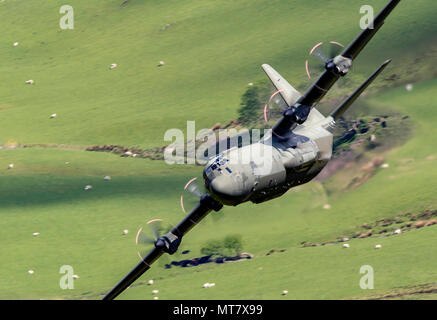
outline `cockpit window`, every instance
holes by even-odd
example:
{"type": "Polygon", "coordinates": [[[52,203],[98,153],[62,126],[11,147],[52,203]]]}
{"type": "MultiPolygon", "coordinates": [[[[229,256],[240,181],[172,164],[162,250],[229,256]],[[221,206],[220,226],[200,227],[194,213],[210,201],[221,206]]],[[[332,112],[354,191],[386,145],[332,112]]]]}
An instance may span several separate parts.
{"type": "Polygon", "coordinates": [[[221,171],[220,166],[224,165],[225,163],[229,162],[229,159],[219,156],[213,161],[215,162],[210,165],[211,170],[216,170],[220,172],[221,171]]]}

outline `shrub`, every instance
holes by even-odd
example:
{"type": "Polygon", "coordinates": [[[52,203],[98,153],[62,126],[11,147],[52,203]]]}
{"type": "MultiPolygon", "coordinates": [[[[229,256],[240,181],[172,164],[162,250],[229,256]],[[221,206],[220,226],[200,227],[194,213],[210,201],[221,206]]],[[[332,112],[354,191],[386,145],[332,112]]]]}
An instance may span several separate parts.
{"type": "Polygon", "coordinates": [[[214,256],[224,257],[231,256],[235,256],[240,254],[243,248],[242,243],[241,236],[237,235],[228,235],[222,240],[208,240],[204,247],[201,248],[201,255],[214,256]]]}

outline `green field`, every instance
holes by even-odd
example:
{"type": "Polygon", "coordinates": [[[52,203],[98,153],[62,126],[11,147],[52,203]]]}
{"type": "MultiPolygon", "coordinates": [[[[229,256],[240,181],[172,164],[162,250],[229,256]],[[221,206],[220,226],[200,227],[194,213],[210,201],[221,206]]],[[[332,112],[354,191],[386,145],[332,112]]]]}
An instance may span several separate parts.
{"type": "MultiPolygon", "coordinates": [[[[115,144],[145,148],[162,147],[164,132],[170,128],[185,128],[187,120],[196,120],[197,129],[236,119],[241,96],[249,84],[266,78],[259,66],[268,62],[299,87],[306,85],[304,63],[308,51],[317,41],[336,40],[347,44],[358,32],[359,4],[350,5],[350,1],[268,1],[264,0],[212,1],[167,1],[131,0],[121,7],[122,0],[98,1],[73,0],[69,3],[75,9],[75,30],[59,30],[59,3],[55,1],[6,0],[0,3],[0,26],[3,32],[0,42],[0,140],[0,263],[0,299],[99,299],[138,262],[134,240],[136,231],[150,218],[161,218],[175,225],[183,216],[179,204],[180,192],[188,178],[201,175],[202,167],[182,165],[171,166],[162,161],[119,157],[111,153],[85,152],[90,145],[115,144]],[[61,290],[59,268],[70,264],[78,276],[74,290],[61,290]],[[118,63],[117,69],[109,70],[110,63],[118,63]],[[34,85],[24,84],[29,79],[36,80],[34,85]],[[85,185],[93,185],[92,190],[84,191],[85,185]],[[166,66],[156,67],[162,59],[166,66]]],[[[435,26],[431,0],[403,1],[357,61],[352,79],[354,83],[363,79],[387,58],[394,58],[385,75],[399,75],[396,81],[380,78],[371,92],[356,105],[353,114],[384,115],[387,111],[409,116],[413,127],[408,141],[382,154],[389,168],[381,169],[357,189],[327,194],[323,185],[348,183],[350,170],[360,170],[357,163],[349,170],[341,170],[325,182],[313,182],[292,190],[279,199],[258,205],[246,204],[211,214],[184,239],[182,247],[191,251],[188,255],[175,254],[175,260],[200,257],[200,250],[208,240],[235,234],[242,236],[245,251],[255,254],[255,258],[247,261],[182,268],[165,269],[158,263],[119,298],[130,299],[152,299],[151,290],[159,289],[159,299],[311,299],[390,298],[435,299],[435,294],[416,294],[415,288],[422,286],[437,287],[436,225],[412,230],[399,235],[350,240],[348,250],[339,243],[314,247],[302,247],[302,243],[327,243],[359,231],[361,225],[411,212],[416,213],[437,208],[436,186],[437,176],[437,113],[435,51],[435,26]],[[371,265],[375,271],[375,290],[362,290],[359,285],[361,265],[371,265]],[[202,289],[204,282],[215,282],[215,288],[202,289]],[[404,85],[414,81],[414,89],[408,93],[404,85]],[[282,252],[266,255],[272,249],[286,249],[282,252]],[[153,286],[146,285],[147,279],[156,279],[153,286]],[[281,296],[282,290],[289,290],[288,296],[281,296]],[[322,209],[327,202],[332,209],[322,209]]],[[[368,1],[379,10],[386,0],[368,1]]],[[[369,160],[378,155],[373,151],[365,156],[369,160]]]]}

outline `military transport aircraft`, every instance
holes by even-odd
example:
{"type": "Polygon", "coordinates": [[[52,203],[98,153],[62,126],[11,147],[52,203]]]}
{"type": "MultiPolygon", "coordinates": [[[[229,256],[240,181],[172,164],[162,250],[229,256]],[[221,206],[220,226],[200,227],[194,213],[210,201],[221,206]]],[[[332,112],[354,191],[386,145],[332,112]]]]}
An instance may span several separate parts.
{"type": "Polygon", "coordinates": [[[309,182],[320,172],[331,158],[333,146],[333,131],[336,121],[384,69],[391,61],[386,61],[348,98],[326,118],[314,107],[340,78],[345,76],[350,70],[353,62],[366,45],[381,27],[387,17],[401,0],[391,0],[366,28],[338,55],[323,62],[325,70],[303,95],[295,89],[278,73],[266,63],[262,67],[282,97],[287,106],[280,119],[273,127],[270,134],[266,134],[258,143],[238,148],[232,148],[217,155],[208,162],[203,172],[206,194],[197,193],[200,199],[195,207],[174,227],[162,236],[155,232],[154,248],[144,256],[136,267],[109,292],[103,299],[112,300],[125,290],[151,266],[164,253],[172,254],[176,252],[184,235],[213,210],[218,211],[225,205],[235,206],[247,201],[259,203],[279,197],[292,187],[309,182]],[[248,152],[254,146],[265,151],[263,155],[268,155],[269,170],[257,170],[258,162],[239,163],[231,160],[248,152]]]}

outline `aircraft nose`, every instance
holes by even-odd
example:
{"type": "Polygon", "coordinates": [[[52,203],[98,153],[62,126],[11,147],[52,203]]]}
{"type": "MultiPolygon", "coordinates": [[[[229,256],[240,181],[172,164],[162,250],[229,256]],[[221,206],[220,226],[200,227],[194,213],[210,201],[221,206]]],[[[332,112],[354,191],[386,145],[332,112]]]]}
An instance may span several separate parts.
{"type": "Polygon", "coordinates": [[[217,177],[213,179],[210,185],[211,191],[215,194],[220,195],[224,195],[228,193],[229,189],[229,184],[224,177],[217,177]]]}
{"type": "Polygon", "coordinates": [[[211,181],[210,187],[210,191],[216,196],[223,202],[227,204],[233,205],[238,204],[241,199],[245,197],[246,191],[242,183],[239,183],[230,177],[224,176],[220,176],[215,178],[211,181]]]}

